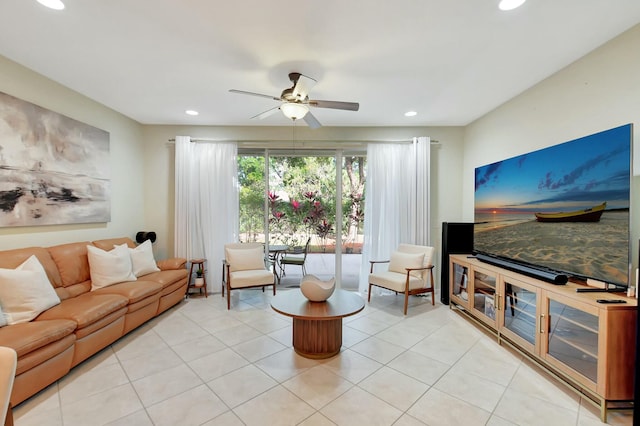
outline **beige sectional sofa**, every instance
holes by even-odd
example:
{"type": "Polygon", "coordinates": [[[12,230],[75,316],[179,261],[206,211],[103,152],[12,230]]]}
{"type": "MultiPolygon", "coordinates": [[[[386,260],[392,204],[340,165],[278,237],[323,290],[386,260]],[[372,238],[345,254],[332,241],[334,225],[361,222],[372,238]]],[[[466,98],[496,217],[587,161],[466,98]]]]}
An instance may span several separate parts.
{"type": "Polygon", "coordinates": [[[29,322],[7,325],[0,328],[0,345],[12,348],[17,352],[18,360],[11,402],[15,406],[65,375],[73,367],[112,343],[124,335],[182,300],[186,292],[187,280],[186,259],[174,258],[157,262],[159,271],[140,276],[135,281],[123,282],[92,290],[92,286],[87,247],[89,245],[108,251],[119,245],[125,244],[132,249],[137,246],[130,238],[116,238],[90,242],[78,242],[50,247],[34,247],[0,251],[0,268],[15,269],[34,254],[44,268],[47,278],[61,302],[43,312],[29,322]]]}

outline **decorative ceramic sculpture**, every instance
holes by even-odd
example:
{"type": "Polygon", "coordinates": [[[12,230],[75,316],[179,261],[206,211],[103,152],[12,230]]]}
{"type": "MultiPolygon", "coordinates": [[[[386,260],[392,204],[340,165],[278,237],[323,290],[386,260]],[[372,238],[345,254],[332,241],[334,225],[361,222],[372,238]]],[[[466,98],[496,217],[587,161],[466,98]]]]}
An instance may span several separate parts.
{"type": "Polygon", "coordinates": [[[324,302],[332,295],[335,289],[335,278],[325,281],[320,280],[319,278],[311,274],[303,276],[300,287],[302,294],[308,299],[313,302],[324,302]]]}

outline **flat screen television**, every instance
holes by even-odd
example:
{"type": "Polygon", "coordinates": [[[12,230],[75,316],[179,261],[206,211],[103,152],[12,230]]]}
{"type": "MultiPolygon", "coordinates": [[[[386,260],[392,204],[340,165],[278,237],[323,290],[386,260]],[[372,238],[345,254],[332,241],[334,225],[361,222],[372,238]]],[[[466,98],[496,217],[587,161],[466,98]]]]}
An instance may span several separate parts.
{"type": "Polygon", "coordinates": [[[632,125],[629,124],[476,168],[475,173],[475,195],[474,252],[508,261],[559,272],[579,280],[593,279],[620,286],[628,286],[630,281],[630,201],[632,125]]]}

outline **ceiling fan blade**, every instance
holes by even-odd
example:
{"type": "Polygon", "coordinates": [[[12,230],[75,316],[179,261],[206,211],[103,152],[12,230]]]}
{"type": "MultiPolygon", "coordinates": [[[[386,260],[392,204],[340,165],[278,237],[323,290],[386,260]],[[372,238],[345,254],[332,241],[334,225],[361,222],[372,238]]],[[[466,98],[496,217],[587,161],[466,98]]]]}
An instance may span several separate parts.
{"type": "Polygon", "coordinates": [[[311,112],[307,112],[303,118],[303,119],[311,129],[316,129],[322,126],[320,122],[315,118],[311,112]]]}
{"type": "Polygon", "coordinates": [[[260,119],[263,119],[268,117],[275,113],[276,111],[280,109],[280,106],[276,106],[276,107],[269,109],[250,118],[252,119],[256,118],[260,119]]]}
{"type": "Polygon", "coordinates": [[[278,97],[274,97],[274,96],[257,93],[253,92],[238,90],[234,89],[230,89],[229,92],[239,94],[249,95],[254,96],[266,98],[279,101],[281,99],[278,97]]]}
{"type": "Polygon", "coordinates": [[[310,100],[307,104],[314,107],[323,108],[338,109],[342,110],[357,111],[359,110],[359,103],[351,102],[332,101],[320,100],[310,100]]]}
{"type": "MultiPolygon", "coordinates": [[[[303,101],[307,99],[308,94],[311,89],[317,82],[316,80],[305,75],[299,74],[297,80],[293,89],[292,95],[298,100],[303,101]]],[[[291,74],[296,74],[295,72],[291,74]]]]}

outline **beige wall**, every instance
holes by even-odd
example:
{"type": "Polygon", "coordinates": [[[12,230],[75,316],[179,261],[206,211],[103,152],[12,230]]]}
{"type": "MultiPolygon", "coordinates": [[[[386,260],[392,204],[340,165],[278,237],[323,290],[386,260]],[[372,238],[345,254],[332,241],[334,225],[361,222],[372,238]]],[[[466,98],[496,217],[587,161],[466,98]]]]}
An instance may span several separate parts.
{"type": "MultiPolygon", "coordinates": [[[[634,123],[635,130],[634,150],[637,157],[640,152],[640,55],[637,50],[640,45],[640,24],[636,26],[478,120],[466,127],[464,148],[463,177],[463,217],[467,220],[473,220],[474,172],[475,167],[629,123],[634,123]]],[[[640,235],[640,177],[634,177],[632,181],[631,229],[632,239],[632,257],[635,265],[638,254],[637,242],[640,235]]],[[[640,173],[640,168],[635,160],[635,174],[640,173]]]]}
{"type": "Polygon", "coordinates": [[[0,55],[0,91],[104,130],[110,133],[111,183],[111,219],[110,223],[28,227],[0,228],[0,249],[4,249],[31,246],[46,246],[75,241],[92,240],[116,236],[133,236],[144,225],[143,182],[144,174],[143,161],[142,127],[136,122],[9,60],[0,55]]]}
{"type": "MultiPolygon", "coordinates": [[[[173,234],[174,214],[173,207],[174,145],[167,141],[178,135],[190,136],[194,138],[206,138],[228,140],[274,141],[279,140],[286,141],[285,146],[292,146],[292,127],[270,127],[144,126],[145,154],[145,187],[155,189],[145,192],[145,201],[146,209],[145,222],[150,230],[154,230],[159,234],[155,249],[159,255],[171,255],[173,251],[173,234]]],[[[460,190],[462,183],[462,171],[461,166],[463,129],[459,127],[420,127],[398,128],[380,127],[368,128],[328,127],[312,130],[299,125],[296,129],[296,147],[303,145],[303,141],[333,140],[337,141],[378,140],[408,140],[415,136],[428,136],[438,141],[438,145],[432,145],[432,244],[439,246],[441,221],[461,221],[462,198],[460,190]]]]}

